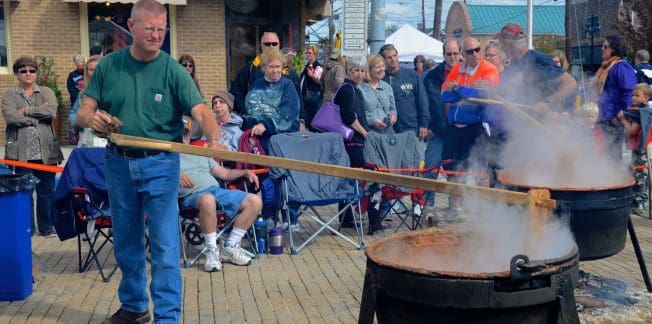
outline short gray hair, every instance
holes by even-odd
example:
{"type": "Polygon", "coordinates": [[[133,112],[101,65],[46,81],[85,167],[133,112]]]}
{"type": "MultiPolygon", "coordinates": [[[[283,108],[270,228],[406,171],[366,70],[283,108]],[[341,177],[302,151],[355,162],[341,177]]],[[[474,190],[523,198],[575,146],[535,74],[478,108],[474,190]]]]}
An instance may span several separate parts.
{"type": "Polygon", "coordinates": [[[364,56],[355,56],[350,58],[349,58],[347,62],[347,73],[349,73],[352,69],[359,68],[363,69],[368,72],[368,65],[367,58],[364,56]]]}
{"type": "Polygon", "coordinates": [[[644,62],[648,62],[650,59],[650,54],[647,50],[643,49],[642,49],[635,52],[635,57],[639,59],[639,61],[644,62]]]}

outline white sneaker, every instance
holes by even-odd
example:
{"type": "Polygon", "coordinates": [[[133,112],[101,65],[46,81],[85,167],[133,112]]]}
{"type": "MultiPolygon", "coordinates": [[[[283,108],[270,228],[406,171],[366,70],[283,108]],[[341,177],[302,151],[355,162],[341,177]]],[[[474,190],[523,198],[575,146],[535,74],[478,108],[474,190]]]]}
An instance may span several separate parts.
{"type": "Polygon", "coordinates": [[[220,262],[220,258],[219,249],[207,249],[204,267],[205,272],[212,272],[221,271],[222,267],[222,263],[220,262]]]}
{"type": "Polygon", "coordinates": [[[246,266],[251,263],[251,258],[247,255],[245,253],[239,246],[228,246],[224,245],[222,253],[221,258],[223,262],[229,262],[236,265],[246,266]]]}

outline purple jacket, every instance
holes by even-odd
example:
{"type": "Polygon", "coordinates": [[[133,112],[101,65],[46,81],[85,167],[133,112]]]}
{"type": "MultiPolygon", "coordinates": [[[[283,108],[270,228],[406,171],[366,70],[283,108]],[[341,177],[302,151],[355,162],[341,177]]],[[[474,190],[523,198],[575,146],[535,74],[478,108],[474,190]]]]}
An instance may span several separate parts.
{"type": "Polygon", "coordinates": [[[620,61],[611,68],[607,77],[604,88],[599,99],[599,121],[609,121],[616,117],[619,112],[631,106],[631,99],[632,91],[636,85],[636,73],[633,67],[625,61],[620,61]]]}

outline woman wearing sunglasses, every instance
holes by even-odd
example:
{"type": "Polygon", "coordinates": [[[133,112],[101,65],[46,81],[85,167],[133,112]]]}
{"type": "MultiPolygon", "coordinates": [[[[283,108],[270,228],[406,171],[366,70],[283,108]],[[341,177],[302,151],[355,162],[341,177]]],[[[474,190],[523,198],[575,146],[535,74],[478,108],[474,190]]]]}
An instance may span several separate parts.
{"type": "Polygon", "coordinates": [[[178,61],[190,75],[194,82],[197,88],[200,92],[201,94],[201,89],[198,81],[196,77],[196,67],[194,59],[191,55],[185,54],[179,57],[178,61]]]}
{"type": "MultiPolygon", "coordinates": [[[[57,107],[57,102],[54,92],[50,89],[36,84],[38,64],[33,58],[24,56],[17,59],[13,65],[13,70],[18,82],[17,86],[8,90],[2,100],[2,112],[7,125],[5,139],[5,159],[39,164],[56,165],[63,161],[63,156],[52,127],[52,121],[56,117],[57,107]]],[[[41,181],[36,185],[37,201],[37,222],[39,233],[44,236],[55,236],[56,232],[49,217],[50,208],[52,204],[55,187],[55,173],[22,168],[16,168],[16,173],[31,173],[41,181]]],[[[32,227],[32,234],[35,228],[34,223],[32,227]]]]}

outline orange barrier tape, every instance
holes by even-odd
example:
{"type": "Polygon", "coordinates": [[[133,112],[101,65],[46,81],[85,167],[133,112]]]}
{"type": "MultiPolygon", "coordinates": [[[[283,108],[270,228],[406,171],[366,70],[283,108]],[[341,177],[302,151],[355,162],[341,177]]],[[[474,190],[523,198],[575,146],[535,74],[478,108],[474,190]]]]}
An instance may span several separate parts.
{"type": "Polygon", "coordinates": [[[269,169],[265,168],[261,168],[263,169],[256,169],[250,170],[255,174],[261,174],[268,173],[269,171],[269,169]]]}
{"type": "Polygon", "coordinates": [[[8,165],[26,168],[42,171],[44,171],[56,173],[60,173],[63,171],[63,167],[54,166],[50,165],[46,165],[33,163],[23,162],[19,161],[9,160],[0,159],[0,163],[2,163],[8,165]]]}

